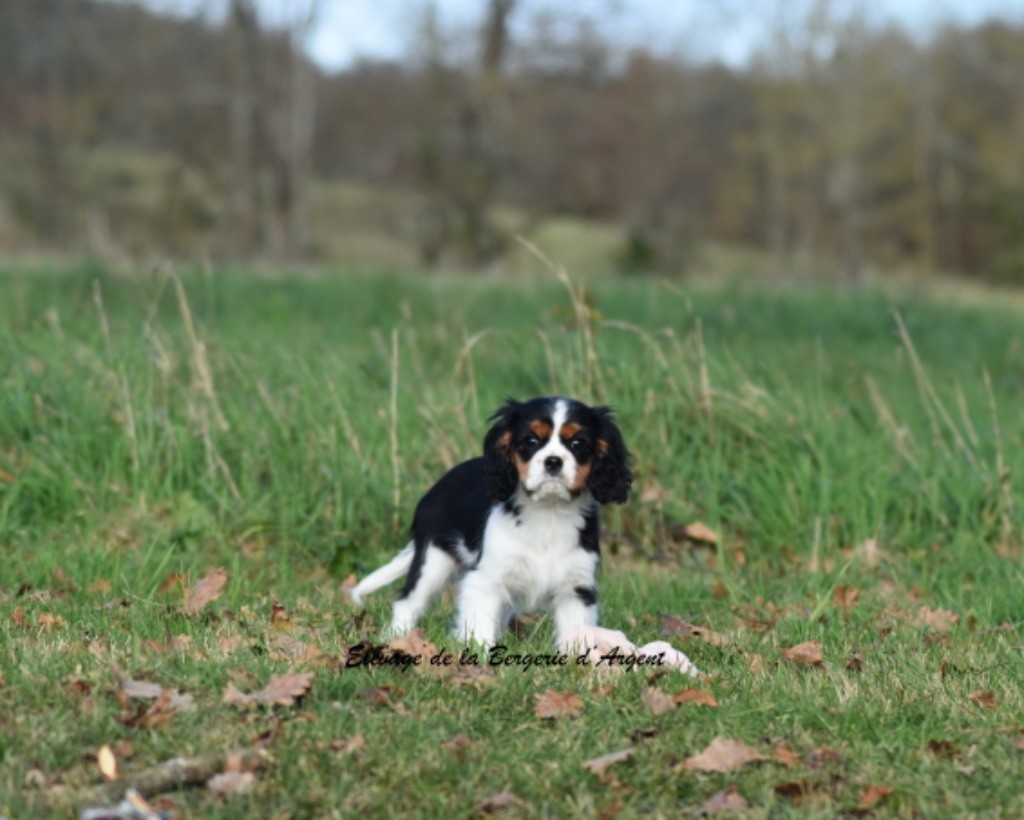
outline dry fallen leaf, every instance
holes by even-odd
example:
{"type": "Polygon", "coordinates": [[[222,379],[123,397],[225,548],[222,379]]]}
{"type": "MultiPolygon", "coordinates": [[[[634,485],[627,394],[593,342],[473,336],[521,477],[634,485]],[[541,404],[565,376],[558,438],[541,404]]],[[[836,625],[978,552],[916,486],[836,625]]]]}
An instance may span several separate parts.
{"type": "Polygon", "coordinates": [[[862,809],[873,809],[876,805],[893,792],[893,789],[885,786],[871,785],[865,791],[858,801],[858,807],[862,809]]]}
{"type": "Polygon", "coordinates": [[[662,620],[661,637],[697,638],[714,646],[725,646],[731,641],[724,635],[704,627],[688,623],[678,616],[662,613],[662,620]]]}
{"type": "Polygon", "coordinates": [[[927,743],[927,749],[933,754],[939,757],[943,757],[951,759],[957,756],[957,748],[952,742],[943,740],[932,740],[927,743]]]}
{"type": "Polygon", "coordinates": [[[218,599],[221,595],[228,580],[228,572],[222,568],[215,568],[194,584],[187,594],[183,606],[184,613],[188,615],[198,614],[207,604],[218,599]]]}
{"type": "Polygon", "coordinates": [[[422,671],[430,667],[429,660],[438,653],[434,644],[427,640],[421,628],[417,628],[404,635],[395,638],[388,643],[388,647],[394,652],[399,652],[414,657],[419,657],[420,661],[416,668],[422,671]]]}
{"type": "Polygon", "coordinates": [[[209,780],[207,784],[209,791],[215,795],[222,797],[247,793],[252,787],[255,781],[255,775],[250,772],[229,771],[216,775],[209,780]]]}
{"type": "Polygon", "coordinates": [[[109,745],[104,744],[99,750],[97,754],[97,761],[101,774],[109,781],[114,781],[118,779],[119,775],[119,769],[117,760],[113,751],[109,745]]]}
{"type": "Polygon", "coordinates": [[[833,593],[833,604],[837,609],[846,610],[850,610],[857,604],[860,593],[858,589],[854,587],[842,586],[835,586],[833,593]]]}
{"type": "Polygon", "coordinates": [[[706,749],[688,758],[676,767],[677,770],[723,773],[728,773],[749,763],[765,760],[765,756],[741,741],[719,737],[714,739],[706,749]]]}
{"type": "Polygon", "coordinates": [[[271,628],[277,631],[292,631],[298,628],[296,624],[291,620],[284,606],[279,601],[273,601],[270,620],[271,628]]]}
{"type": "Polygon", "coordinates": [[[854,548],[853,555],[869,569],[877,568],[882,561],[888,556],[878,545],[877,539],[871,538],[857,544],[854,548]]]}
{"type": "Polygon", "coordinates": [[[163,690],[150,707],[131,724],[143,728],[159,728],[167,724],[176,715],[178,711],[173,704],[171,690],[163,690]]]}
{"type": "Polygon", "coordinates": [[[814,749],[808,753],[805,758],[807,765],[813,769],[819,769],[831,764],[841,764],[843,760],[841,755],[833,749],[826,746],[822,746],[814,749]]]}
{"type": "Polygon", "coordinates": [[[483,800],[480,805],[480,810],[485,813],[492,813],[516,806],[522,806],[526,804],[512,793],[506,791],[491,795],[483,800]]]}
{"type": "Polygon", "coordinates": [[[676,701],[669,695],[662,690],[656,687],[648,687],[643,692],[641,696],[641,701],[649,708],[653,715],[657,716],[673,710],[677,707],[676,701]]]}
{"type": "Polygon", "coordinates": [[[566,716],[575,716],[583,709],[583,703],[575,693],[569,692],[560,692],[553,690],[549,690],[535,696],[535,713],[538,718],[545,719],[555,719],[566,716]]]}
{"type": "Polygon", "coordinates": [[[276,660],[284,660],[294,664],[307,664],[314,663],[324,655],[318,647],[304,642],[285,632],[272,635],[269,641],[270,656],[276,660]]]}
{"type": "Polygon", "coordinates": [[[628,747],[621,750],[609,753],[586,761],[582,763],[583,768],[598,776],[602,776],[610,766],[629,759],[635,754],[635,747],[628,747]]]}
{"type": "Polygon", "coordinates": [[[297,699],[306,693],[312,684],[313,678],[313,673],[289,673],[281,676],[273,676],[270,681],[264,689],[254,694],[246,694],[239,691],[234,685],[229,683],[226,688],[222,699],[224,703],[246,706],[256,704],[272,706],[292,706],[297,699]]]}
{"type": "Polygon", "coordinates": [[[699,521],[685,525],[682,529],[682,534],[686,539],[700,543],[708,544],[713,546],[718,544],[720,540],[719,534],[703,523],[699,521]]]}
{"type": "Polygon", "coordinates": [[[997,701],[994,693],[990,690],[982,690],[969,695],[968,699],[985,709],[994,711],[997,707],[997,701]]]}
{"type": "Polygon", "coordinates": [[[1024,734],[1021,734],[1012,739],[1011,744],[1017,751],[1024,752],[1024,734]]]}
{"type": "Polygon", "coordinates": [[[790,769],[803,764],[803,759],[785,744],[779,744],[771,749],[771,757],[772,761],[779,763],[790,769]]]}
{"type": "Polygon", "coordinates": [[[960,620],[960,616],[953,611],[940,609],[932,609],[923,605],[918,610],[915,616],[911,619],[911,623],[933,629],[942,634],[948,634],[960,620]]]}
{"type": "Polygon", "coordinates": [[[351,573],[340,583],[340,591],[344,600],[347,602],[352,603],[352,592],[358,584],[357,576],[353,573],[351,573]]]}
{"type": "Polygon", "coordinates": [[[735,787],[730,787],[713,795],[705,804],[704,809],[707,814],[712,815],[724,812],[730,812],[741,811],[749,807],[749,805],[745,798],[736,791],[735,787]]]}
{"type": "Polygon", "coordinates": [[[123,677],[120,680],[122,691],[127,697],[141,699],[159,699],[166,691],[168,704],[176,710],[181,712],[190,710],[194,705],[194,697],[186,693],[180,693],[175,689],[166,689],[158,684],[145,681],[139,681],[123,677]]]}
{"type": "Polygon", "coordinates": [[[814,666],[821,665],[823,661],[822,644],[818,642],[805,642],[788,649],[782,649],[782,654],[787,660],[801,665],[814,666]]]}
{"type": "Polygon", "coordinates": [[[711,693],[701,690],[690,688],[671,696],[676,704],[692,703],[712,707],[717,707],[718,703],[716,699],[711,693]]]}
{"type": "Polygon", "coordinates": [[[463,733],[459,733],[446,742],[441,744],[441,748],[446,752],[460,758],[462,758],[467,751],[475,745],[469,736],[463,733]]]}
{"type": "Polygon", "coordinates": [[[348,754],[359,750],[365,747],[366,743],[364,737],[360,732],[347,739],[343,740],[336,740],[331,742],[331,748],[335,751],[344,754],[348,754]]]}

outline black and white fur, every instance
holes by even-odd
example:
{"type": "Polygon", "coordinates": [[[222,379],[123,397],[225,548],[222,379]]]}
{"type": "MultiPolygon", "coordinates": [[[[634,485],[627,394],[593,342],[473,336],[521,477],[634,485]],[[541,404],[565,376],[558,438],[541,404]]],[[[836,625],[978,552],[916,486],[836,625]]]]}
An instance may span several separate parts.
{"type": "Polygon", "coordinates": [[[596,575],[599,567],[599,505],[626,501],[632,480],[628,452],[609,408],[588,406],[572,399],[553,397],[520,402],[510,399],[490,417],[494,423],[484,439],[484,455],[459,464],[440,479],[417,504],[412,527],[412,540],[392,561],[363,579],[351,593],[354,601],[406,575],[406,583],[394,605],[389,633],[403,635],[416,626],[431,601],[458,574],[456,638],[491,646],[497,641],[512,615],[552,605],[558,641],[577,626],[598,624],[596,575]]]}

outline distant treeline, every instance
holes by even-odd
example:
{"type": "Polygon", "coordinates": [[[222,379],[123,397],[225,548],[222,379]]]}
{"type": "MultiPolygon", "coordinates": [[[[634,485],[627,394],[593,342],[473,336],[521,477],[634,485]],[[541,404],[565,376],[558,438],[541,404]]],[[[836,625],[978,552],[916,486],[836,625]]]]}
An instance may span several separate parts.
{"type": "Polygon", "coordinates": [[[949,28],[922,44],[899,30],[878,30],[851,18],[815,19],[807,37],[783,30],[742,69],[620,51],[583,20],[564,26],[513,27],[516,0],[489,0],[481,29],[461,36],[441,30],[428,8],[410,24],[410,53],[402,62],[364,62],[338,73],[325,73],[310,61],[300,45],[316,21],[314,3],[308,15],[270,29],[250,0],[230,0],[227,17],[184,19],[158,15],[130,3],[89,0],[0,0],[0,248],[50,247],[229,258],[316,258],[326,253],[311,213],[326,183],[346,182],[395,193],[403,208],[383,224],[427,266],[457,262],[478,268],[504,256],[515,233],[527,233],[553,215],[571,215],[613,223],[625,230],[619,262],[624,267],[684,273],[705,240],[764,248],[780,271],[822,270],[856,278],[867,268],[914,267],[1024,284],[1024,26],[995,22],[971,29],[949,28]]]}

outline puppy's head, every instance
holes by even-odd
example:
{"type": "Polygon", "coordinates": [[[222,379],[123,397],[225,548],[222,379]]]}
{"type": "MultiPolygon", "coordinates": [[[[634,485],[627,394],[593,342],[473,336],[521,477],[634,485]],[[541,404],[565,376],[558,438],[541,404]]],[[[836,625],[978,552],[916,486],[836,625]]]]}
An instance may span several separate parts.
{"type": "Polygon", "coordinates": [[[528,499],[569,501],[588,491],[599,504],[625,502],[632,480],[628,452],[609,408],[588,406],[575,400],[555,397],[520,402],[510,399],[492,415],[493,425],[485,437],[484,454],[487,461],[487,476],[493,496],[500,500],[509,499],[520,486],[528,499]]]}

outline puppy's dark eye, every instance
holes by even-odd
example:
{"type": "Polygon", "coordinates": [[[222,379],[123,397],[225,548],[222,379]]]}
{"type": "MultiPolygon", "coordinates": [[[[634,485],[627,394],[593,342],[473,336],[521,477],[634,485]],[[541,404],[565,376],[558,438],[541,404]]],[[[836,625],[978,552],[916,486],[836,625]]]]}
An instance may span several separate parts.
{"type": "Polygon", "coordinates": [[[583,439],[579,438],[575,438],[569,441],[568,447],[575,456],[586,452],[588,448],[587,442],[583,439]]]}
{"type": "Polygon", "coordinates": [[[522,444],[526,446],[531,447],[538,445],[540,441],[538,437],[534,435],[529,435],[522,440],[522,444]]]}

